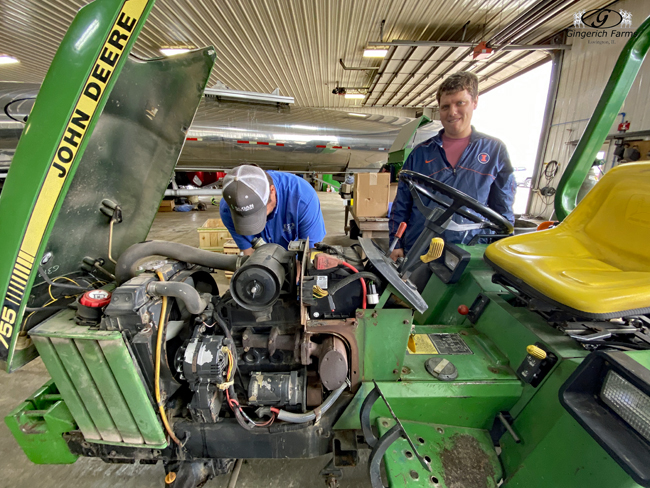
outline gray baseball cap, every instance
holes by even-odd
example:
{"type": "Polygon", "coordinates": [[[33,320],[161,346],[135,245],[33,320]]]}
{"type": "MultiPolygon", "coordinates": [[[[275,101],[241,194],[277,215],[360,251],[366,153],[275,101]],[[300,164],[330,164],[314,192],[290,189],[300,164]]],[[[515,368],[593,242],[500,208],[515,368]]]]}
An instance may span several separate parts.
{"type": "Polygon", "coordinates": [[[249,236],[261,233],[266,225],[267,217],[267,205],[270,193],[270,185],[266,173],[259,167],[248,165],[244,165],[234,168],[223,180],[223,197],[230,209],[236,232],[241,235],[249,236]]]}

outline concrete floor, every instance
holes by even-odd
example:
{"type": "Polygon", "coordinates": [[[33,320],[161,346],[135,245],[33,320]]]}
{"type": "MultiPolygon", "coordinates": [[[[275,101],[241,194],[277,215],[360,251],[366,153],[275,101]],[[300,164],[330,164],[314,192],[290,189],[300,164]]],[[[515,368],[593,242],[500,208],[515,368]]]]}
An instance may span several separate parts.
{"type": "MultiPolygon", "coordinates": [[[[122,488],[139,488],[160,487],[164,485],[163,478],[164,472],[162,466],[132,465],[110,465],[96,459],[80,458],[74,465],[34,465],[28,460],[11,435],[3,421],[0,426],[0,488],[33,488],[41,486],[75,488],[89,487],[106,488],[118,486],[122,488]]],[[[237,488],[270,487],[296,488],[307,486],[325,486],[319,475],[320,470],[329,462],[329,455],[309,460],[250,460],[243,465],[237,488]]],[[[147,239],[158,239],[198,246],[199,240],[196,229],[207,219],[219,216],[218,207],[209,205],[207,211],[185,213],[173,212],[157,214],[147,239]]],[[[10,374],[0,371],[0,418],[2,418],[50,378],[41,360],[37,359],[15,373],[10,374]]],[[[336,193],[319,193],[327,232],[326,243],[347,245],[352,242],[343,234],[344,202],[336,193]]],[[[340,488],[370,487],[367,471],[367,451],[361,451],[362,461],[356,468],[345,468],[340,488]]],[[[225,476],[208,481],[206,488],[226,488],[229,478],[225,476]]],[[[228,284],[221,272],[217,278],[221,289],[228,284]]]]}

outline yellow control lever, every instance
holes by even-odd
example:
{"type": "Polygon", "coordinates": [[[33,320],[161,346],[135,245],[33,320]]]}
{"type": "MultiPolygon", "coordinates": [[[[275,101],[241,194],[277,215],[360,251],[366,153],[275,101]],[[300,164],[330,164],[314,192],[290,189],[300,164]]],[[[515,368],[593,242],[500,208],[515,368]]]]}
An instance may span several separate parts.
{"type": "Polygon", "coordinates": [[[444,239],[437,237],[432,239],[427,254],[420,256],[421,262],[428,263],[437,259],[442,255],[444,248],[444,239]]]}
{"type": "Polygon", "coordinates": [[[546,359],[547,355],[546,351],[534,345],[529,345],[526,349],[527,353],[534,357],[534,358],[539,359],[541,360],[546,359]]]}

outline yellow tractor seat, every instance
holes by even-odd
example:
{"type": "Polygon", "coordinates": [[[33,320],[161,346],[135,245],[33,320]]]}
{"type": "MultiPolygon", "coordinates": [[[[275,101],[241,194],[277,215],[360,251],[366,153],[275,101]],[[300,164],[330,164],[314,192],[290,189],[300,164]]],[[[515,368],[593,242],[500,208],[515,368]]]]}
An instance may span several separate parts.
{"type": "Polygon", "coordinates": [[[490,245],[485,251],[485,259],[499,273],[523,292],[543,299],[548,302],[582,317],[597,319],[607,319],[650,312],[650,162],[623,164],[609,171],[561,224],[552,229],[502,239],[490,245]]]}

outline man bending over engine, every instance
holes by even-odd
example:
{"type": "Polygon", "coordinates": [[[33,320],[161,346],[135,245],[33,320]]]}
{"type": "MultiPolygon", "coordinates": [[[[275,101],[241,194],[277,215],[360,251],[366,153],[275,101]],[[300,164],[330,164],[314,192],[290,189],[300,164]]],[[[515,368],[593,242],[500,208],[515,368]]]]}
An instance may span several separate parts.
{"type": "MultiPolygon", "coordinates": [[[[458,72],[448,77],[438,88],[437,98],[440,109],[440,118],[443,128],[437,135],[414,148],[402,168],[414,171],[433,178],[467,194],[505,217],[514,224],[513,204],[516,188],[516,183],[511,163],[505,146],[500,140],[476,131],[471,125],[472,116],[478,102],[478,78],[471,72],[458,72]]],[[[419,236],[424,226],[425,219],[414,203],[407,184],[400,180],[396,197],[392,207],[389,227],[391,242],[401,222],[407,222],[408,228],[390,257],[396,260],[409,250],[419,236]]],[[[465,231],[445,231],[444,237],[447,242],[467,244],[475,234],[486,233],[484,229],[465,231]]],[[[456,214],[452,219],[459,224],[470,222],[456,214]]]]}
{"type": "Polygon", "coordinates": [[[273,171],[266,172],[257,166],[244,165],[234,168],[223,180],[223,197],[220,203],[220,214],[223,222],[230,232],[238,247],[247,255],[253,254],[252,242],[256,237],[260,237],[267,243],[275,243],[287,248],[289,243],[294,240],[309,238],[310,243],[321,242],[326,233],[324,222],[317,194],[307,181],[293,174],[273,171]]]}

